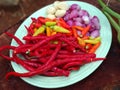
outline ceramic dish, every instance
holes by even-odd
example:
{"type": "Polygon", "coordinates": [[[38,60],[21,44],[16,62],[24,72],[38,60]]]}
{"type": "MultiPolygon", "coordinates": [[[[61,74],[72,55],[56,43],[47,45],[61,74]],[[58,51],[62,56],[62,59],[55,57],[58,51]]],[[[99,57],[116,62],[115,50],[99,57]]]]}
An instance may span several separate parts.
{"type": "MultiPolygon", "coordinates": [[[[28,78],[20,78],[22,79],[26,82],[30,84],[38,87],[47,88],[58,88],[68,86],[73,84],[82,80],[88,76],[96,70],[100,65],[103,61],[95,61],[97,62],[93,62],[82,66],[80,70],[76,71],[73,71],[70,75],[69,77],[62,77],[64,76],[58,77],[52,77],[40,76],[36,76],[28,78]]],[[[87,10],[91,16],[97,15],[96,16],[99,18],[101,27],[100,34],[101,39],[102,37],[102,43],[101,45],[96,52],[97,57],[106,57],[107,53],[108,54],[111,44],[112,39],[111,28],[109,22],[106,17],[99,9],[92,5],[88,3],[77,1],[66,1],[69,5],[74,4],[75,4],[75,3],[80,5],[82,9],[87,10]]],[[[42,8],[35,12],[24,21],[18,29],[15,34],[16,36],[22,40],[22,37],[25,36],[27,32],[26,31],[24,25],[29,26],[31,22],[31,17],[36,17],[36,18],[40,16],[44,16],[46,15],[45,10],[46,12],[46,8],[47,8],[51,5],[47,5],[49,6],[46,6],[42,8]]],[[[13,69],[17,72],[19,72],[22,73],[27,71],[19,65],[13,62],[11,62],[13,69]]],[[[18,44],[13,40],[12,39],[11,45],[17,46],[16,45],[18,44]]],[[[10,54],[11,56],[11,51],[10,54]]]]}

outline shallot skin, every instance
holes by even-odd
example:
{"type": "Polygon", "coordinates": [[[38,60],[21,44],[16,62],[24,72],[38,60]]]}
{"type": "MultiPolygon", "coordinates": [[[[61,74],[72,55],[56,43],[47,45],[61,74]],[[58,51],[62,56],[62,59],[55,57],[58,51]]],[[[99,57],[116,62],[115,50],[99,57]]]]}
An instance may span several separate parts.
{"type": "Polygon", "coordinates": [[[91,16],[88,11],[83,9],[77,4],[72,4],[69,8],[66,13],[63,17],[63,18],[67,23],[68,25],[72,27],[73,26],[78,26],[85,27],[89,25],[91,26],[91,27],[88,33],[90,33],[87,35],[94,37],[94,38],[100,36],[100,32],[101,26],[100,25],[100,21],[97,16],[91,16]]]}

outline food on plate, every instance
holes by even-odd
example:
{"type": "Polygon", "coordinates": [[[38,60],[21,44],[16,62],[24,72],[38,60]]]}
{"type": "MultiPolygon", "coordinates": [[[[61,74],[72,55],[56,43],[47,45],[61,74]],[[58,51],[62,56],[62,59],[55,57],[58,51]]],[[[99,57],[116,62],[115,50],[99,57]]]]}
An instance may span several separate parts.
{"type": "Polygon", "coordinates": [[[67,10],[69,8],[67,3],[63,1],[55,1],[52,6],[48,7],[46,11],[47,15],[47,18],[54,19],[58,17],[63,17],[67,10]]]}
{"type": "Polygon", "coordinates": [[[108,6],[102,0],[98,0],[99,5],[104,9],[102,10],[103,12],[107,17],[111,24],[115,29],[117,33],[117,39],[119,44],[120,44],[120,14],[117,12],[111,9],[110,7],[108,6]],[[104,7],[106,7],[105,9],[104,7]],[[112,16],[114,16],[112,17],[112,16]],[[113,18],[113,17],[115,17],[113,18]],[[114,20],[115,19],[115,20],[114,20]],[[118,21],[118,22],[117,22],[118,21]]]}
{"type": "Polygon", "coordinates": [[[95,55],[96,50],[100,47],[101,43],[100,32],[100,26],[99,19],[95,16],[91,17],[87,11],[83,10],[82,10],[80,6],[76,4],[73,4],[68,8],[65,2],[60,2],[58,1],[53,4],[55,9],[51,9],[54,11],[48,12],[52,15],[55,11],[58,8],[62,10],[62,9],[67,10],[65,14],[63,16],[55,18],[42,17],[42,16],[37,17],[33,17],[31,18],[32,22],[29,26],[25,26],[27,33],[23,38],[24,42],[23,42],[16,36],[7,32],[5,33],[9,36],[15,40],[18,45],[16,46],[6,46],[0,47],[0,52],[1,52],[7,49],[12,51],[12,53],[11,57],[7,56],[3,55],[5,54],[0,53],[0,56],[10,61],[12,61],[20,65],[28,71],[23,73],[15,72],[9,72],[6,76],[7,79],[11,76],[22,77],[29,77],[37,75],[52,76],[69,76],[72,71],[79,70],[81,66],[85,65],[85,64],[101,60],[102,60],[106,59],[101,57],[96,57],[96,53],[95,55]],[[70,12],[76,12],[76,10],[78,10],[83,13],[79,13],[82,17],[83,18],[76,16],[74,17],[75,14],[70,12]],[[57,4],[62,5],[59,3],[63,3],[65,4],[65,8],[60,8],[57,4]],[[79,24],[75,24],[76,20],[78,20],[77,23],[80,22],[82,18],[83,23],[79,24]],[[69,20],[68,17],[66,20],[67,15],[69,16],[69,20]],[[69,23],[71,22],[72,24],[69,23]]]}

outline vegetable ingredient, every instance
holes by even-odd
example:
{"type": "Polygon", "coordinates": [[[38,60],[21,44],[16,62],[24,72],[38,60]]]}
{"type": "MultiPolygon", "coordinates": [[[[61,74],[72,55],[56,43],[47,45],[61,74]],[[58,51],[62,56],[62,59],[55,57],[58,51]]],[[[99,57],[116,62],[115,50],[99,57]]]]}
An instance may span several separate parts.
{"type": "Polygon", "coordinates": [[[69,33],[70,33],[70,31],[62,27],[56,25],[56,26],[53,27],[53,30],[56,32],[69,33]]]}
{"type": "Polygon", "coordinates": [[[101,40],[99,34],[100,27],[99,20],[96,16],[91,17],[87,11],[86,10],[82,10],[80,6],[76,4],[73,4],[68,10],[68,5],[64,2],[56,1],[51,8],[51,11],[47,11],[48,15],[46,19],[45,17],[31,18],[32,22],[29,26],[25,26],[26,29],[28,33],[23,37],[24,43],[18,38],[15,36],[11,34],[7,33],[6,34],[14,39],[20,45],[16,46],[6,46],[0,47],[0,56],[10,61],[17,62],[15,63],[19,64],[27,70],[29,70],[27,72],[23,73],[14,72],[10,72],[6,74],[6,78],[7,80],[10,76],[23,77],[29,77],[37,75],[54,76],[69,76],[70,72],[74,70],[79,70],[80,67],[85,64],[96,61],[100,60],[104,60],[106,58],[97,58],[95,52],[99,47],[101,43],[101,40]],[[11,50],[12,50],[12,54],[11,57],[6,56],[1,53],[6,49],[11,50]],[[63,12],[67,14],[64,17],[62,12],[59,11],[65,11],[63,12]],[[55,18],[58,17],[60,18],[55,18]]]}
{"type": "Polygon", "coordinates": [[[117,32],[117,38],[120,45],[120,27],[110,15],[106,12],[103,13],[108,17],[108,18],[112,25],[115,29],[117,32]]]}
{"type": "Polygon", "coordinates": [[[45,25],[48,26],[52,26],[56,25],[56,22],[52,21],[49,21],[45,22],[45,25]]]}
{"type": "Polygon", "coordinates": [[[117,39],[118,39],[118,42],[120,44],[120,25],[119,25],[119,21],[120,21],[120,14],[116,12],[110,8],[107,5],[105,5],[105,3],[102,0],[98,0],[98,2],[101,6],[103,8],[103,12],[107,17],[109,19],[110,22],[117,32],[117,39]],[[113,17],[116,18],[118,20],[118,23],[116,22],[116,20],[113,19],[113,17]],[[114,16],[112,17],[112,16],[114,16]]]}
{"type": "Polygon", "coordinates": [[[59,17],[59,18],[64,16],[64,15],[68,9],[68,4],[66,2],[62,1],[55,1],[52,6],[48,7],[47,11],[46,9],[47,17],[47,18],[54,19],[59,17]]]}
{"type": "Polygon", "coordinates": [[[120,19],[120,14],[111,9],[106,5],[105,4],[102,0],[98,0],[98,3],[102,6],[103,10],[107,12],[113,16],[119,19],[120,19]]]}
{"type": "Polygon", "coordinates": [[[58,10],[55,12],[55,16],[60,17],[64,16],[64,15],[66,12],[66,10],[58,10]]]}
{"type": "Polygon", "coordinates": [[[43,33],[45,30],[45,28],[46,27],[42,26],[38,28],[33,35],[33,36],[37,36],[39,34],[43,33]]]}
{"type": "Polygon", "coordinates": [[[80,7],[78,4],[72,4],[69,8],[66,13],[63,17],[63,18],[70,27],[77,26],[76,30],[77,29],[78,30],[82,30],[78,32],[83,34],[79,35],[79,36],[83,37],[85,37],[83,36],[87,34],[88,36],[99,37],[100,33],[99,35],[100,31],[100,24],[99,20],[97,16],[90,16],[88,12],[80,7]],[[78,27],[79,25],[79,29],[78,27]]]}

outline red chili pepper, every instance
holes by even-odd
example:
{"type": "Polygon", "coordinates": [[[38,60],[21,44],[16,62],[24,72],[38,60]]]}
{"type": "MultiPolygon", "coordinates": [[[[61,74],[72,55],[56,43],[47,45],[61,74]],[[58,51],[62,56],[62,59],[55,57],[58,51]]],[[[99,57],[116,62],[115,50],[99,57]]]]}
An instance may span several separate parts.
{"type": "Polygon", "coordinates": [[[41,64],[39,63],[31,62],[27,60],[23,60],[25,64],[26,64],[30,66],[36,68],[34,69],[41,67],[41,64]]]}
{"type": "Polygon", "coordinates": [[[12,75],[23,77],[28,77],[33,76],[38,74],[42,74],[44,72],[48,70],[54,66],[54,63],[51,62],[56,58],[56,54],[57,54],[61,47],[61,44],[58,44],[58,46],[55,50],[55,51],[51,56],[49,60],[42,66],[36,70],[34,71],[30,68],[25,65],[27,64],[25,64],[20,60],[18,60],[20,59],[16,57],[14,58],[18,61],[15,61],[21,64],[27,69],[31,71],[31,72],[21,74],[16,72],[15,74],[15,72],[11,72],[7,74],[6,78],[7,78],[12,75]]]}
{"type": "MultiPolygon", "coordinates": [[[[13,46],[9,46],[8,45],[0,47],[0,52],[7,50],[6,49],[10,50],[10,49],[14,51],[14,49],[17,47],[13,46]]],[[[13,61],[13,58],[11,57],[5,56],[7,55],[0,54],[0,56],[8,60],[13,61]]]]}
{"type": "Polygon", "coordinates": [[[30,71],[34,71],[35,70],[31,67],[30,67],[26,64],[25,64],[23,60],[19,58],[18,57],[14,52],[13,55],[14,58],[13,58],[16,63],[21,65],[26,69],[30,71]]]}
{"type": "Polygon", "coordinates": [[[61,50],[60,49],[59,54],[70,54],[72,53],[66,50],[61,50]]]}
{"type": "Polygon", "coordinates": [[[14,53],[18,54],[21,53],[25,53],[27,49],[33,46],[32,44],[25,44],[20,46],[18,46],[15,50],[14,48],[14,53]]]}
{"type": "Polygon", "coordinates": [[[74,67],[69,67],[68,70],[70,71],[79,70],[80,68],[80,66],[72,66],[74,67]]]}
{"type": "Polygon", "coordinates": [[[2,54],[0,54],[0,56],[10,61],[14,61],[12,57],[9,57],[2,54]]]}
{"type": "Polygon", "coordinates": [[[7,73],[6,75],[6,79],[7,79],[11,76],[22,77],[30,77],[38,74],[42,74],[44,72],[50,70],[53,66],[54,68],[55,63],[50,63],[50,64],[46,66],[47,65],[45,65],[40,68],[36,70],[24,73],[12,72],[7,73]]]}
{"type": "Polygon", "coordinates": [[[27,35],[28,35],[32,36],[34,32],[34,25],[32,23],[29,27],[25,26],[25,27],[27,31],[27,35]]]}
{"type": "Polygon", "coordinates": [[[64,70],[65,68],[65,70],[70,68],[71,67],[76,66],[80,66],[84,64],[85,63],[78,61],[80,62],[71,62],[66,64],[63,68],[64,70]]]}
{"type": "Polygon", "coordinates": [[[61,69],[56,67],[55,66],[52,70],[57,73],[59,74],[57,75],[65,76],[69,76],[70,72],[66,70],[61,69]]]}
{"type": "Polygon", "coordinates": [[[4,51],[2,50],[10,49],[14,50],[16,47],[17,46],[11,46],[8,45],[0,47],[0,52],[4,51]]]}
{"type": "Polygon", "coordinates": [[[46,36],[41,36],[43,35],[39,36],[40,35],[36,36],[32,37],[34,36],[24,36],[23,39],[26,40],[42,40],[48,37],[46,36]]]}
{"type": "Polygon", "coordinates": [[[88,63],[101,60],[105,60],[107,58],[85,58],[87,59],[83,62],[88,63]]]}
{"type": "Polygon", "coordinates": [[[64,58],[62,59],[67,58],[71,59],[74,58],[78,58],[86,57],[90,58],[88,57],[93,58],[97,57],[95,56],[97,55],[93,53],[87,54],[76,54],[73,53],[69,54],[61,54],[57,55],[57,58],[64,58]]]}
{"type": "Polygon", "coordinates": [[[32,23],[37,22],[37,19],[32,17],[31,16],[32,23]]]}
{"type": "Polygon", "coordinates": [[[45,64],[48,60],[50,57],[49,56],[47,57],[43,57],[39,59],[38,58],[39,63],[45,64]]]}
{"type": "Polygon", "coordinates": [[[63,41],[71,46],[76,47],[74,48],[79,48],[81,51],[86,52],[85,49],[75,42],[72,42],[68,40],[65,38],[59,38],[59,40],[63,41]]]}
{"type": "Polygon", "coordinates": [[[40,23],[35,23],[35,27],[38,28],[42,26],[42,24],[40,23]]]}
{"type": "Polygon", "coordinates": [[[38,19],[37,17],[38,21],[42,23],[43,24],[45,24],[46,20],[44,17],[38,17],[38,19]]]}
{"type": "Polygon", "coordinates": [[[51,71],[47,72],[49,71],[45,72],[41,75],[48,76],[53,76],[51,77],[56,76],[62,76],[62,75],[52,71],[50,72],[51,71]]]}
{"type": "Polygon", "coordinates": [[[9,33],[10,32],[5,32],[5,34],[6,34],[15,40],[19,45],[23,45],[24,44],[18,37],[14,35],[9,33]]]}
{"type": "Polygon", "coordinates": [[[56,34],[58,35],[54,35],[49,37],[44,40],[42,40],[42,41],[37,43],[34,45],[32,46],[34,47],[29,48],[27,52],[25,53],[28,53],[33,50],[48,42],[51,40],[52,40],[61,36],[61,34],[56,34]]]}
{"type": "Polygon", "coordinates": [[[46,62],[46,66],[47,65],[53,61],[56,57],[58,52],[61,48],[61,42],[59,42],[55,50],[48,61],[46,62]]]}

